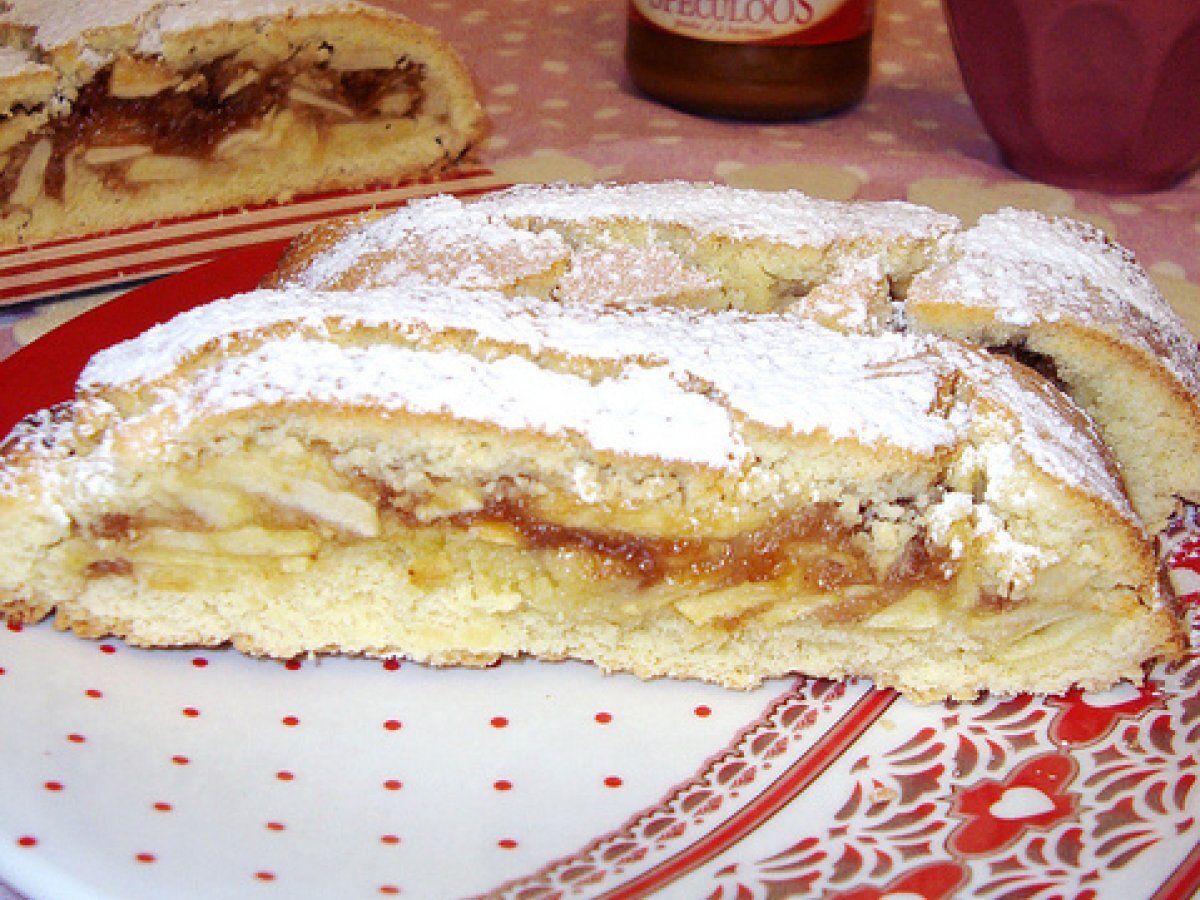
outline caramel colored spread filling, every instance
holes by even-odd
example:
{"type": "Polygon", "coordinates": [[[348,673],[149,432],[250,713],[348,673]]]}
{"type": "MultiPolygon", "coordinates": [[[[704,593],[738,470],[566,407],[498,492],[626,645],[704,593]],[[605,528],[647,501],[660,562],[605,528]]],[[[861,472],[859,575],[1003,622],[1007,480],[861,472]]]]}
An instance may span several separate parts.
{"type": "MultiPolygon", "coordinates": [[[[219,559],[218,566],[263,565],[300,572],[328,547],[413,533],[415,548],[423,535],[449,534],[495,546],[501,555],[510,550],[551,568],[558,553],[592,561],[582,576],[592,582],[610,581],[615,595],[659,589],[694,597],[748,585],[771,585],[760,606],[741,607],[713,618],[717,627],[735,629],[782,598],[820,597],[811,614],[825,622],[858,622],[918,589],[940,596],[950,592],[959,565],[946,550],[931,543],[922,529],[914,526],[889,554],[873,553],[866,521],[849,523],[833,504],[817,504],[784,514],[764,526],[727,537],[654,537],[550,521],[521,495],[502,494],[481,502],[417,515],[427,498],[374,485],[378,491],[372,501],[361,495],[370,482],[359,482],[354,489],[298,488],[292,480],[289,495],[259,496],[242,508],[209,495],[194,506],[210,512],[110,514],[97,518],[79,533],[92,547],[81,567],[85,578],[136,576],[139,565],[179,567],[219,559]],[[220,508],[228,519],[214,528],[212,510],[220,508]]],[[[402,537],[397,548],[407,553],[402,537]]]]}
{"type": "MultiPolygon", "coordinates": [[[[285,110],[320,129],[341,123],[416,117],[424,100],[422,67],[404,59],[391,68],[339,70],[325,64],[304,67],[294,58],[263,67],[231,54],[186,73],[175,73],[150,60],[121,60],[100,70],[80,91],[67,116],[55,118],[12,148],[0,180],[0,198],[11,204],[40,193],[59,200],[64,197],[68,160],[79,159],[98,172],[111,190],[134,190],[142,180],[160,180],[158,176],[144,178],[134,171],[136,161],[146,156],[210,162],[222,155],[236,135],[253,135],[276,111],[285,110]],[[40,177],[40,192],[29,186],[40,177]]],[[[257,141],[245,140],[245,147],[253,148],[257,141]]]]}
{"type": "Polygon", "coordinates": [[[777,580],[799,574],[806,587],[823,592],[835,592],[850,585],[876,583],[900,589],[952,577],[947,553],[929,547],[921,534],[913,537],[885,573],[877,573],[855,538],[859,530],[840,521],[831,504],[818,504],[755,530],[724,539],[704,538],[663,539],[574,527],[539,520],[521,500],[496,499],[479,511],[450,517],[457,526],[469,526],[481,521],[503,523],[518,533],[527,548],[584,551],[605,559],[644,589],[666,581],[703,583],[708,589],[777,580]]]}
{"type": "Polygon", "coordinates": [[[1028,346],[1026,341],[1019,339],[1014,339],[1006,343],[991,348],[992,352],[1007,356],[1019,363],[1036,372],[1049,381],[1065,393],[1071,393],[1060,373],[1055,360],[1046,354],[1038,353],[1028,346]]]}

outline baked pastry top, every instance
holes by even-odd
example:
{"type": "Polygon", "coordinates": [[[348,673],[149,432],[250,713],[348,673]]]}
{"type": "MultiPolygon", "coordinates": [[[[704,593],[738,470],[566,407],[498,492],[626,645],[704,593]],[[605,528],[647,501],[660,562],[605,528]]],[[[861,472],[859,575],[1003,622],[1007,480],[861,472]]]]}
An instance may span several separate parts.
{"type": "Polygon", "coordinates": [[[400,655],[437,664],[486,664],[504,656],[573,657],[644,676],[697,677],[740,688],[790,673],[869,677],[920,700],[1111,685],[1184,650],[1185,632],[1145,524],[1129,497],[1123,471],[1093,419],[1048,377],[1014,359],[948,336],[904,332],[895,290],[939,260],[954,220],[906,204],[825,205],[790,196],[756,198],[704,187],[675,186],[517,191],[464,206],[442,197],[398,215],[330,226],[298,243],[268,288],[208,304],[97,355],[81,375],[75,400],[27,419],[0,448],[0,611],[26,622],[54,613],[57,626],[152,646],[231,643],[249,653],[283,657],[312,652],[400,655]],[[669,207],[686,196],[712,203],[712,215],[684,223],[669,207]],[[615,203],[604,226],[592,217],[615,203]]]}
{"type": "Polygon", "coordinates": [[[382,285],[411,274],[465,287],[504,287],[530,291],[523,278],[561,298],[576,277],[587,281],[611,272],[612,292],[603,295],[606,300],[673,302],[671,285],[682,280],[689,305],[764,311],[790,306],[824,284],[856,279],[865,271],[904,284],[925,265],[939,237],[955,229],[957,220],[927,208],[900,202],[843,203],[812,198],[795,192],[766,193],[691,182],[586,186],[521,186],[466,202],[445,195],[416,202],[393,214],[329,222],[298,238],[269,281],[336,288],[382,285]]]}
{"type": "Polygon", "coordinates": [[[1152,533],[1161,532],[1181,501],[1200,503],[1200,350],[1195,339],[1129,252],[1084,223],[1011,208],[985,217],[966,230],[953,218],[913,204],[821,201],[792,192],[765,193],[698,184],[521,187],[466,204],[448,196],[419,202],[390,215],[330,223],[297,240],[267,283],[336,289],[385,285],[414,275],[464,287],[492,287],[564,300],[602,296],[608,301],[669,303],[750,310],[787,310],[833,329],[870,334],[901,332],[941,334],[1014,356],[1057,382],[1095,421],[1119,463],[1134,505],[1152,533]]]}
{"type": "Polygon", "coordinates": [[[485,122],[470,76],[455,52],[437,33],[398,14],[352,0],[271,0],[259,3],[153,0],[77,4],[59,0],[11,0],[0,7],[0,245],[81,234],[199,213],[287,199],[297,194],[402,181],[451,166],[482,137],[485,122]]]}

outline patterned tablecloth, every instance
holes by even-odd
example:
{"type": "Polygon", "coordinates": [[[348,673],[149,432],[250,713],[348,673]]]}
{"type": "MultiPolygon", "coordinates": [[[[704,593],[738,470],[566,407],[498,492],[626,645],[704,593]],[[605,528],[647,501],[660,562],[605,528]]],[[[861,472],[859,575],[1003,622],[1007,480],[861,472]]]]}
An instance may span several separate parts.
{"type": "MultiPolygon", "coordinates": [[[[915,712],[885,692],[819,684],[784,688],[747,724],[729,731],[693,777],[661,787],[660,799],[569,853],[534,860],[520,877],[496,877],[510,896],[545,897],[572,894],[630,896],[656,888],[680,896],[743,897],[794,895],[858,897],[970,895],[996,897],[1190,896],[1199,882],[1200,664],[1194,658],[1177,671],[1159,673],[1146,689],[1097,698],[1022,699],[915,712]]],[[[393,0],[442,30],[472,66],[493,126],[492,135],[460,176],[446,183],[200,221],[100,242],[0,254],[0,360],[69,318],[146,280],[214,256],[227,248],[291,233],[314,218],[348,208],[448,189],[466,193],[517,182],[694,179],[767,189],[797,188],[825,198],[909,199],[973,220],[983,213],[1009,204],[1087,219],[1132,249],[1191,327],[1200,335],[1200,174],[1158,194],[1108,196],[1033,183],[1005,170],[963,91],[938,0],[879,0],[871,89],[864,103],[845,114],[809,123],[753,124],[705,120],[672,110],[635,94],[623,69],[624,0],[393,0]]],[[[24,636],[0,644],[0,692],[18,676],[24,636]]],[[[1187,571],[1200,569],[1200,550],[1192,546],[1177,559],[1185,596],[1196,596],[1187,571]]],[[[0,814],[0,837],[37,853],[39,835],[8,836],[0,814]]],[[[428,896],[420,884],[388,884],[378,892],[428,896]]],[[[491,717],[493,734],[506,733],[509,713],[491,717]]],[[[9,896],[2,879],[5,853],[0,849],[0,899],[9,896]]],[[[699,704],[689,721],[713,711],[699,704]]]]}

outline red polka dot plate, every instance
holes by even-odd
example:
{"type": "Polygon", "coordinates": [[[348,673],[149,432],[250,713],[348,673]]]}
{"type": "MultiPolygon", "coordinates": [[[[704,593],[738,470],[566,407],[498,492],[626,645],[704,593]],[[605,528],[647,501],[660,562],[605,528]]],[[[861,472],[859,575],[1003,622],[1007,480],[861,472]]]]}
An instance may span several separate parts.
{"type": "MultiPolygon", "coordinates": [[[[0,629],[0,899],[15,893],[35,898],[418,897],[594,897],[769,898],[782,897],[1185,898],[1200,888],[1200,656],[1154,673],[1144,688],[917,708],[865,683],[778,681],[748,693],[695,684],[602,675],[584,664],[511,662],[486,670],[431,670],[415,664],[331,658],[289,664],[249,659],[231,651],[144,651],[113,641],[84,641],[43,626],[0,629]]],[[[274,243],[239,253],[137,289],[62,326],[0,364],[0,431],[28,410],[64,397],[87,355],[174,312],[253,284],[280,251],[274,243]]],[[[1173,568],[1186,598],[1200,591],[1200,540],[1177,549],[1173,568]]]]}

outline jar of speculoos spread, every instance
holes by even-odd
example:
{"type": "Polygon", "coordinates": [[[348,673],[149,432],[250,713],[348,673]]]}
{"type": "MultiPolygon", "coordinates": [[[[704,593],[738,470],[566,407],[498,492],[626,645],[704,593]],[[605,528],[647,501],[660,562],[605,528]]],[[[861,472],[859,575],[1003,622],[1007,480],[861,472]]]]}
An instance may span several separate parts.
{"type": "Polygon", "coordinates": [[[874,0],[628,0],[626,63],[632,82],[643,92],[673,107],[705,115],[762,120],[798,119],[819,116],[853,105],[865,94],[869,79],[874,0]]]}

